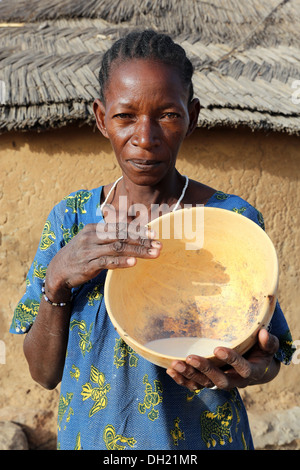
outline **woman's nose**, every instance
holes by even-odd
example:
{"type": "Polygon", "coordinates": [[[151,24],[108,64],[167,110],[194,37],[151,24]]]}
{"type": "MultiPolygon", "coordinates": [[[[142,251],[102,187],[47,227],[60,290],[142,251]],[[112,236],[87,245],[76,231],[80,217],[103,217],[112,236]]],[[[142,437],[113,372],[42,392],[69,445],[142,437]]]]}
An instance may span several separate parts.
{"type": "Polygon", "coordinates": [[[132,138],[132,144],[134,145],[148,150],[155,146],[158,146],[160,142],[159,135],[159,127],[155,121],[149,117],[143,117],[138,120],[136,124],[132,138]]]}

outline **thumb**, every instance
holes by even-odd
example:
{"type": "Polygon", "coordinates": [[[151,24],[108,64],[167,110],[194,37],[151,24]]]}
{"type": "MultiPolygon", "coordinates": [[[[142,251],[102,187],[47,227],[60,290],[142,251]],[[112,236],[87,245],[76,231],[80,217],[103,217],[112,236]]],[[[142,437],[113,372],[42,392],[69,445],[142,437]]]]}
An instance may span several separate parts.
{"type": "Polygon", "coordinates": [[[278,351],[279,347],[279,341],[277,337],[271,334],[264,328],[263,328],[259,331],[258,336],[258,342],[260,347],[264,352],[268,354],[273,355],[278,351]]]}

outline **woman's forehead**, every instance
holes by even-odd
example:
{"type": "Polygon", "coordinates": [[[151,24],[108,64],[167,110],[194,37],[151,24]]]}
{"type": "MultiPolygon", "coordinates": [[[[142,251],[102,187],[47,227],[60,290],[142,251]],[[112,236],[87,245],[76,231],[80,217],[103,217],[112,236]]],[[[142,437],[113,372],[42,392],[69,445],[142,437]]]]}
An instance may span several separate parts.
{"type": "Polygon", "coordinates": [[[180,94],[185,96],[188,91],[181,78],[180,72],[175,66],[164,63],[160,61],[148,59],[131,59],[124,62],[115,63],[111,70],[109,81],[107,85],[105,94],[107,98],[112,98],[118,95],[121,102],[126,102],[131,95],[133,96],[143,94],[160,95],[158,94],[169,95],[180,94]]]}

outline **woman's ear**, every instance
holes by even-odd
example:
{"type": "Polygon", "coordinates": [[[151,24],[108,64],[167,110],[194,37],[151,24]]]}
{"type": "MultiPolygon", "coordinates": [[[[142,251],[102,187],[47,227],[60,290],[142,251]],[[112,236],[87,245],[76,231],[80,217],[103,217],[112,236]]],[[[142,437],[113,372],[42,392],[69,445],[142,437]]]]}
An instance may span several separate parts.
{"type": "Polygon", "coordinates": [[[191,135],[194,130],[197,126],[198,120],[199,115],[201,106],[200,107],[200,102],[198,98],[194,98],[188,105],[189,115],[190,120],[188,130],[186,134],[187,137],[191,135]]]}
{"type": "Polygon", "coordinates": [[[93,104],[93,111],[96,119],[96,123],[98,128],[103,135],[104,137],[108,138],[108,136],[105,125],[105,108],[104,104],[99,100],[101,99],[96,99],[93,104]]]}

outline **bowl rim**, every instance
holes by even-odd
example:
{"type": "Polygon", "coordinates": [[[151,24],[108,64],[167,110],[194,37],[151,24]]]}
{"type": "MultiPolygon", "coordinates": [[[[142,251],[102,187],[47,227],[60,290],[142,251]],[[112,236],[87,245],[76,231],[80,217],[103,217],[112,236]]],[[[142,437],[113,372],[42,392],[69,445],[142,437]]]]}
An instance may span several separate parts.
{"type": "MultiPolygon", "coordinates": [[[[258,331],[263,327],[267,327],[273,315],[276,303],[279,277],[279,270],[278,259],[275,247],[271,239],[264,229],[252,220],[237,212],[217,207],[207,207],[202,205],[199,209],[207,211],[212,211],[216,213],[222,211],[222,215],[226,210],[228,217],[239,218],[243,218],[243,222],[247,224],[259,232],[261,236],[265,238],[272,252],[272,257],[274,261],[273,279],[270,285],[269,293],[264,296],[264,301],[261,309],[262,313],[260,317],[260,321],[255,323],[240,339],[231,342],[230,348],[239,352],[239,354],[244,354],[255,342],[258,331]]],[[[181,361],[185,361],[187,357],[173,356],[159,353],[147,347],[130,336],[119,324],[116,320],[112,312],[108,301],[110,285],[115,271],[108,269],[104,286],[104,296],[106,309],[110,319],[115,329],[120,336],[133,350],[152,363],[159,365],[162,359],[170,363],[177,360],[181,361]],[[153,361],[147,358],[152,354],[153,361]]],[[[170,212],[154,219],[146,225],[151,228],[160,220],[164,218],[174,217],[174,212],[170,212]]],[[[185,211],[198,210],[200,207],[195,207],[179,209],[176,213],[185,211]]],[[[207,360],[213,360],[215,356],[204,356],[207,360]]]]}

